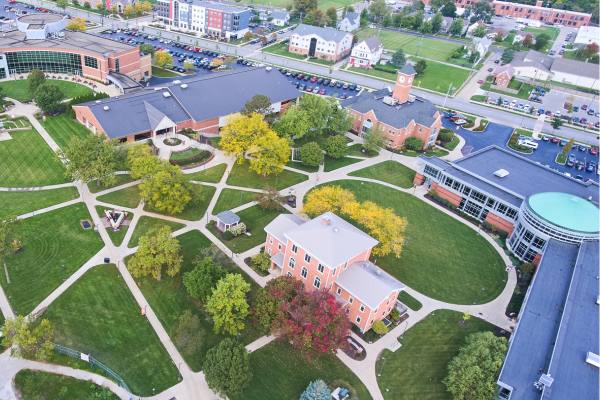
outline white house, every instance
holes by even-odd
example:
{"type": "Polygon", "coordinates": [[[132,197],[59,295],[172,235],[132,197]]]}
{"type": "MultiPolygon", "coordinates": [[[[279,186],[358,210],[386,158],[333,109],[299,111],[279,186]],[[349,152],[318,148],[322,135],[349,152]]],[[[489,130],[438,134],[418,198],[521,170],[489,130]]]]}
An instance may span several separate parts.
{"type": "Polygon", "coordinates": [[[342,31],[348,32],[352,32],[360,28],[360,15],[355,12],[347,12],[343,19],[338,23],[338,29],[342,31]]]}
{"type": "Polygon", "coordinates": [[[288,50],[293,53],[335,62],[349,55],[352,46],[353,34],[335,29],[330,27],[322,27],[300,24],[294,30],[289,40],[288,50]]]}
{"type": "Polygon", "coordinates": [[[282,27],[287,25],[289,24],[290,16],[289,12],[288,12],[284,10],[273,10],[270,16],[272,18],[271,22],[273,25],[282,27]]]}
{"type": "Polygon", "coordinates": [[[472,37],[477,29],[481,26],[485,28],[485,23],[484,25],[483,21],[477,21],[467,27],[466,36],[468,37],[472,37]]]}
{"type": "Polygon", "coordinates": [[[360,41],[353,47],[349,61],[350,66],[365,68],[369,68],[376,64],[380,61],[383,50],[383,46],[377,37],[371,37],[360,41]]]}
{"type": "Polygon", "coordinates": [[[473,38],[472,43],[471,50],[478,53],[480,59],[485,56],[485,55],[488,51],[492,43],[492,40],[486,36],[485,36],[481,38],[475,37],[473,38]]]}

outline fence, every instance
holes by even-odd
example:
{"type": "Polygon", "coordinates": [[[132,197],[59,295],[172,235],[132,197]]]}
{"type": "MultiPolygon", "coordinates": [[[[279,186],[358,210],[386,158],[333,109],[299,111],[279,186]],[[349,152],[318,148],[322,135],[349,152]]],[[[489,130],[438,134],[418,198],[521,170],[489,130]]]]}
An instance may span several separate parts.
{"type": "Polygon", "coordinates": [[[93,367],[101,369],[106,375],[113,380],[120,386],[126,390],[131,393],[131,392],[127,385],[121,376],[113,370],[101,362],[90,355],[85,354],[73,349],[63,346],[59,344],[54,344],[54,350],[58,353],[63,354],[76,359],[87,362],[93,367]]]}

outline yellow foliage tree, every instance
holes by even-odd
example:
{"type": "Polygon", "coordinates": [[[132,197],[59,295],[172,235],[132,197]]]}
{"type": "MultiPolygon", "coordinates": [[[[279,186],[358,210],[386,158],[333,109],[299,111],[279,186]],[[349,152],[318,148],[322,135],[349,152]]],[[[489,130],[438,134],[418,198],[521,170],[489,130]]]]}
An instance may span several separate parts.
{"type": "Polygon", "coordinates": [[[135,7],[131,4],[127,4],[124,8],[123,13],[126,17],[131,17],[135,16],[136,12],[136,11],[135,7]]]}
{"type": "Polygon", "coordinates": [[[168,65],[173,63],[173,59],[171,55],[166,51],[163,50],[155,52],[154,59],[154,63],[158,66],[162,68],[163,68],[168,65]]]}
{"type": "Polygon", "coordinates": [[[287,139],[278,137],[276,133],[271,130],[261,137],[257,138],[252,147],[248,152],[251,156],[250,161],[250,169],[259,174],[264,176],[279,173],[283,171],[285,164],[289,161],[291,149],[287,139]]]}
{"type": "Polygon", "coordinates": [[[158,167],[160,160],[152,154],[152,152],[149,146],[142,144],[129,147],[127,154],[127,163],[131,173],[131,176],[135,179],[145,178],[152,174],[158,167]]]}
{"type": "Polygon", "coordinates": [[[354,194],[350,191],[339,186],[326,186],[315,189],[308,193],[306,200],[304,204],[303,212],[309,216],[314,217],[328,211],[338,214],[342,214],[342,209],[351,204],[359,204],[356,200],[354,194]]]}
{"type": "Polygon", "coordinates": [[[68,29],[74,31],[78,31],[82,32],[86,30],[86,20],[83,18],[74,18],[69,21],[69,22],[66,27],[68,29]]]}
{"type": "Polygon", "coordinates": [[[234,116],[230,118],[227,124],[221,131],[221,137],[220,146],[223,151],[236,157],[239,164],[243,163],[245,154],[260,138],[273,133],[268,124],[264,121],[264,117],[259,114],[255,113],[248,116],[240,115],[234,116]]]}
{"type": "Polygon", "coordinates": [[[151,2],[147,1],[143,1],[145,2],[141,2],[142,6],[142,11],[144,12],[148,12],[152,11],[152,6],[151,2]]]}

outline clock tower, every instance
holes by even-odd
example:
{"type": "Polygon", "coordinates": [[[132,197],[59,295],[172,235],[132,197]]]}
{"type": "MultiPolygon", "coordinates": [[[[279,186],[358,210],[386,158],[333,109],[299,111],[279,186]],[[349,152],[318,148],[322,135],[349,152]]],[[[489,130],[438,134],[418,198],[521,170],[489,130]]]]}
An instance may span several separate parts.
{"type": "Polygon", "coordinates": [[[395,86],[393,90],[392,97],[397,100],[401,104],[405,103],[408,101],[414,77],[415,77],[416,73],[413,67],[409,64],[405,64],[402,68],[397,71],[397,75],[396,82],[395,86]]]}

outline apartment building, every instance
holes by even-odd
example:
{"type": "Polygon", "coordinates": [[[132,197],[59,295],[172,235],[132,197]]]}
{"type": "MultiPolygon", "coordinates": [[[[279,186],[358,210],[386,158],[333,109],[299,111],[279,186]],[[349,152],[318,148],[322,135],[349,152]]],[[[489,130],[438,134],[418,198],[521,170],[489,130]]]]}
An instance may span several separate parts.
{"type": "Polygon", "coordinates": [[[369,331],[375,321],[384,319],[396,305],[397,298],[404,285],[369,260],[372,248],[377,245],[378,241],[338,216],[329,211],[311,220],[307,221],[295,215],[289,214],[281,214],[265,227],[266,234],[265,251],[271,256],[272,268],[282,275],[293,277],[302,281],[306,290],[326,290],[332,292],[345,307],[348,319],[363,332],[369,331]]]}
{"type": "Polygon", "coordinates": [[[592,14],[553,8],[543,7],[543,0],[538,0],[535,5],[529,5],[511,2],[495,0],[492,5],[496,16],[502,16],[516,18],[522,18],[539,21],[548,24],[554,24],[575,27],[579,27],[589,25],[592,14]]]}
{"type": "Polygon", "coordinates": [[[218,38],[232,39],[241,38],[249,29],[249,24],[252,13],[249,8],[222,3],[207,1],[201,1],[159,0],[156,5],[156,9],[159,20],[177,29],[193,32],[200,34],[218,38]]]}
{"type": "Polygon", "coordinates": [[[301,24],[296,27],[289,40],[288,50],[293,53],[299,54],[335,62],[345,57],[351,52],[353,37],[351,33],[342,31],[329,27],[320,27],[301,24]]]}

